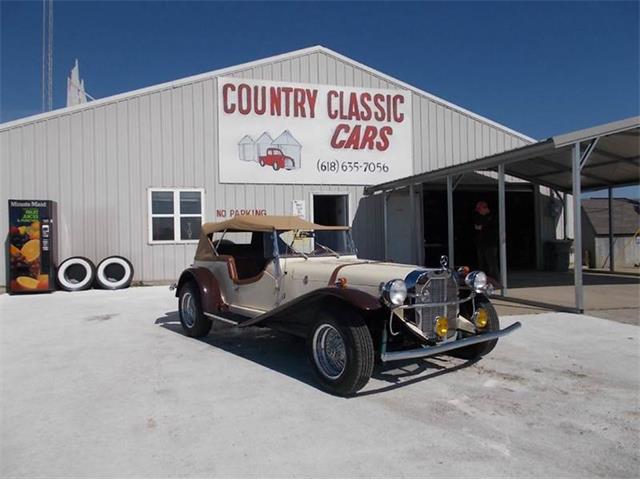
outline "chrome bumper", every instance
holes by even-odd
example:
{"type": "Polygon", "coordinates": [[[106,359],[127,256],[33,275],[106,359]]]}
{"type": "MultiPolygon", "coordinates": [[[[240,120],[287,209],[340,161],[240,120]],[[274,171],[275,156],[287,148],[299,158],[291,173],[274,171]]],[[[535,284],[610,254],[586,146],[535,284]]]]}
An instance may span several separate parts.
{"type": "Polygon", "coordinates": [[[381,354],[381,358],[382,362],[389,362],[393,361],[427,357],[437,355],[449,351],[468,346],[496,339],[509,334],[521,327],[520,321],[515,323],[501,330],[495,332],[477,335],[460,340],[450,342],[440,345],[425,347],[409,350],[389,352],[385,352],[381,354]]]}

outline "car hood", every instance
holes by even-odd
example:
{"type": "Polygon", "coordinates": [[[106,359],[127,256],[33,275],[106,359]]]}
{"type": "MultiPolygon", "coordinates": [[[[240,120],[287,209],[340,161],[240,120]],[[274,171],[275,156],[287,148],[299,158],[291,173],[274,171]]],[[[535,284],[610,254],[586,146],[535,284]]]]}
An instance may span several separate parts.
{"type": "Polygon", "coordinates": [[[338,278],[345,278],[349,287],[358,288],[368,291],[374,295],[378,295],[380,284],[395,279],[403,279],[411,272],[421,267],[410,265],[359,259],[354,256],[344,256],[339,258],[331,257],[319,257],[306,259],[300,258],[288,258],[286,265],[287,274],[296,279],[307,277],[308,281],[314,283],[316,287],[329,285],[329,281],[334,282],[338,278]]]}

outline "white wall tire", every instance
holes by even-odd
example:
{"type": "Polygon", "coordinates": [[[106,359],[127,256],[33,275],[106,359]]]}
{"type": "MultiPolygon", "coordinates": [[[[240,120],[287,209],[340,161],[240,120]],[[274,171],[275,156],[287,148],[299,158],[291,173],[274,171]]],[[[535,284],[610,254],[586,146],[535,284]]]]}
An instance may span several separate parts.
{"type": "Polygon", "coordinates": [[[102,260],[98,265],[96,271],[96,282],[101,288],[105,289],[114,290],[128,288],[132,281],[134,273],[134,268],[129,260],[120,256],[109,256],[102,260]]]}
{"type": "Polygon", "coordinates": [[[58,267],[56,275],[56,279],[59,287],[63,290],[70,291],[78,291],[85,290],[91,287],[95,279],[96,269],[94,264],[88,259],[84,257],[69,257],[62,262],[58,267]]]}

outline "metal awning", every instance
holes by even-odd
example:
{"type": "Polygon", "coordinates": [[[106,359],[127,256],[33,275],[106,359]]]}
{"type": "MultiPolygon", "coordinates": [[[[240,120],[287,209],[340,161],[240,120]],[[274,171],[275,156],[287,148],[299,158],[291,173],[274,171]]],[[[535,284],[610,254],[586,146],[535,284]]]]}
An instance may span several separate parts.
{"type": "MultiPolygon", "coordinates": [[[[584,298],[582,270],[581,194],[585,191],[609,188],[609,232],[610,270],[614,269],[612,225],[612,187],[640,184],[640,116],[626,119],[554,137],[516,149],[489,156],[473,161],[364,188],[366,195],[384,191],[384,205],[386,213],[387,192],[408,187],[410,193],[412,218],[416,218],[416,212],[414,195],[416,185],[435,184],[445,181],[447,190],[448,242],[449,260],[454,263],[454,251],[453,192],[463,177],[484,171],[497,172],[498,190],[500,279],[503,298],[507,292],[507,271],[505,205],[506,176],[518,178],[559,191],[573,194],[575,311],[584,312],[584,298]]],[[[418,248],[417,228],[414,228],[414,247],[418,248]]],[[[385,218],[385,246],[387,235],[385,218]]]]}
{"type": "Polygon", "coordinates": [[[565,192],[571,192],[573,187],[572,174],[572,148],[579,142],[582,152],[588,153],[581,168],[581,179],[582,191],[588,191],[640,183],[640,116],[626,119],[554,137],[516,149],[489,156],[470,162],[388,182],[365,188],[365,194],[405,187],[412,184],[430,183],[442,178],[483,170],[498,171],[498,166],[503,165],[505,174],[565,192]]]}

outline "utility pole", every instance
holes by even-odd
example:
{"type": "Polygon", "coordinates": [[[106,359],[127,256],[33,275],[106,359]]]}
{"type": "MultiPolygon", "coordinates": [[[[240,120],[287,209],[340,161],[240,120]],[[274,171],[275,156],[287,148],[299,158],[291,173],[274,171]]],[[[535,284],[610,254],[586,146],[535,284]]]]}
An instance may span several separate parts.
{"type": "Polygon", "coordinates": [[[42,0],[42,74],[41,78],[42,86],[41,90],[42,96],[42,111],[50,111],[53,107],[53,0],[42,0]]]}

